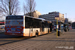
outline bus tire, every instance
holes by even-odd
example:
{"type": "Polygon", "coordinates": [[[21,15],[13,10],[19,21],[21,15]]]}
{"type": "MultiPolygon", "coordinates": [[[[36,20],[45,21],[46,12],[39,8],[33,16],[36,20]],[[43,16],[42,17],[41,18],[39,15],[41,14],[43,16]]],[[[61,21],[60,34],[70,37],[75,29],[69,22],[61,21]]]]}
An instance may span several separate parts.
{"type": "Polygon", "coordinates": [[[49,34],[49,30],[48,28],[48,32],[49,34]]]}
{"type": "Polygon", "coordinates": [[[38,35],[38,30],[36,30],[36,38],[38,35]]]}

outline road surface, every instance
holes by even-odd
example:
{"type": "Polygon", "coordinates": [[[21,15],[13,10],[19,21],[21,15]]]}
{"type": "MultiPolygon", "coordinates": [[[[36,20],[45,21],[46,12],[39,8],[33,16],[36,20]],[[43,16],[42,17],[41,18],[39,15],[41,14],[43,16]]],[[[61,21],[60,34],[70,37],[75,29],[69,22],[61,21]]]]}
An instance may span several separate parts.
{"type": "Polygon", "coordinates": [[[9,36],[1,34],[0,35],[0,50],[75,50],[75,30],[74,29],[72,30],[68,31],[70,32],[65,32],[62,34],[60,34],[62,35],[57,38],[55,33],[51,33],[46,35],[36,37],[25,39],[25,37],[19,37],[13,36],[9,36]]]}

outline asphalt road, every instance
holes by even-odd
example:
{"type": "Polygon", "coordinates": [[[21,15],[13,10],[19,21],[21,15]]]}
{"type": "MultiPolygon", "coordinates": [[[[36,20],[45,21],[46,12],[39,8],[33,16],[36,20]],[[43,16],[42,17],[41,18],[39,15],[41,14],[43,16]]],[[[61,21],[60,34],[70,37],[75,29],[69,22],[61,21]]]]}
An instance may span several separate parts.
{"type": "Polygon", "coordinates": [[[18,37],[12,36],[10,36],[1,34],[0,36],[3,35],[0,39],[0,50],[75,50],[75,30],[74,29],[67,32],[65,32],[62,34],[57,38],[55,33],[51,33],[46,35],[35,37],[26,39],[25,37],[20,37],[16,36],[18,37]],[[4,36],[4,37],[3,38],[3,36],[4,36]]]}
{"type": "MultiPolygon", "coordinates": [[[[6,35],[3,33],[5,32],[1,33],[0,34],[0,46],[3,45],[12,43],[21,41],[29,39],[31,38],[29,37],[26,37],[18,36],[6,35]]],[[[30,37],[32,38],[36,38],[34,37],[30,37]]],[[[38,37],[39,37],[39,36],[38,35],[38,37]]]]}
{"type": "Polygon", "coordinates": [[[27,39],[29,38],[25,37],[15,36],[5,35],[4,33],[0,33],[0,46],[3,45],[12,43],[20,41],[27,39]]]}

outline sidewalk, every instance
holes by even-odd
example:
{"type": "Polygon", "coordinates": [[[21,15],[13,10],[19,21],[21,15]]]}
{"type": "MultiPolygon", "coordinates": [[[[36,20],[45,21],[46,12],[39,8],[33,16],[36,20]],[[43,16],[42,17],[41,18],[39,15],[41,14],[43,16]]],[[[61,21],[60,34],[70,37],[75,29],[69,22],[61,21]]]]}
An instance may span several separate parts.
{"type": "Polygon", "coordinates": [[[55,34],[56,33],[53,33],[45,35],[32,38],[20,41],[16,42],[3,45],[0,45],[0,50],[75,50],[75,30],[71,30],[68,32],[63,33],[65,34],[60,34],[62,35],[57,38],[55,34]]]}

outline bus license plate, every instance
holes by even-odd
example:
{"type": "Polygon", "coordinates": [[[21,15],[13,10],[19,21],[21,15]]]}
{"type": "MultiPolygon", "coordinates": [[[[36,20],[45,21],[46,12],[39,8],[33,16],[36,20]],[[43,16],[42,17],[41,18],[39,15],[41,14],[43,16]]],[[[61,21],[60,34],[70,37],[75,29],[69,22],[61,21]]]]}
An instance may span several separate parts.
{"type": "Polygon", "coordinates": [[[11,28],[11,31],[15,31],[15,28],[11,28]]]}

